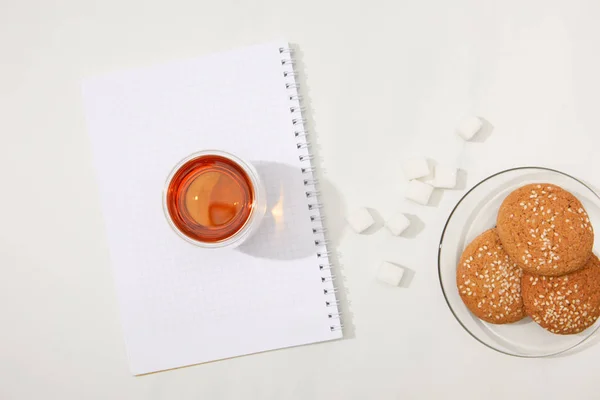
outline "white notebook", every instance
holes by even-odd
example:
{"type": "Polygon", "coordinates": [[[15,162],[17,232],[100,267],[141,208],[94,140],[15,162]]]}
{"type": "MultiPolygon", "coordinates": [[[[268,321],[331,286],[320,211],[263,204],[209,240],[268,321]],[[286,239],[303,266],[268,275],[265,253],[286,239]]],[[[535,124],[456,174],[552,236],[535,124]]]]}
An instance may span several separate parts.
{"type": "Polygon", "coordinates": [[[342,334],[317,199],[310,158],[293,70],[292,54],[287,43],[271,43],[205,57],[119,72],[86,80],[83,89],[87,123],[92,145],[121,316],[131,370],[136,375],[264,351],[341,338],[342,334]],[[162,209],[161,196],[167,176],[176,163],[188,155],[203,149],[220,149],[237,155],[254,164],[265,183],[268,201],[267,212],[260,228],[250,241],[235,250],[215,250],[198,248],[181,239],[168,225],[162,209]]]}

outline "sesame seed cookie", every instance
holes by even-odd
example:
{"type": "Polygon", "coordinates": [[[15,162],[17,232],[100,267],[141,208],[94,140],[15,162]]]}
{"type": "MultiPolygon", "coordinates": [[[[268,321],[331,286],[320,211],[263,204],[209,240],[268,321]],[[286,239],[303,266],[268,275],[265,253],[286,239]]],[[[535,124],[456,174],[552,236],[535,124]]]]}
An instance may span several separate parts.
{"type": "Polygon", "coordinates": [[[465,248],[457,267],[457,286],[461,297],[464,303],[473,314],[484,321],[496,324],[503,324],[515,322],[521,319],[525,316],[521,294],[521,281],[522,271],[509,257],[505,252],[495,229],[490,229],[477,237],[465,248]]]}
{"type": "Polygon", "coordinates": [[[572,273],[558,277],[539,276],[524,272],[522,282],[522,294],[526,313],[538,324],[552,333],[561,334],[573,334],[578,333],[593,325],[600,315],[600,262],[596,256],[592,255],[587,264],[581,269],[572,273]]]}
{"type": "Polygon", "coordinates": [[[524,271],[540,275],[558,276],[575,271],[582,267],[591,258],[594,239],[594,232],[588,216],[581,203],[574,195],[556,185],[539,183],[527,185],[512,192],[502,203],[497,218],[497,230],[503,245],[510,257],[517,262],[524,271]]]}

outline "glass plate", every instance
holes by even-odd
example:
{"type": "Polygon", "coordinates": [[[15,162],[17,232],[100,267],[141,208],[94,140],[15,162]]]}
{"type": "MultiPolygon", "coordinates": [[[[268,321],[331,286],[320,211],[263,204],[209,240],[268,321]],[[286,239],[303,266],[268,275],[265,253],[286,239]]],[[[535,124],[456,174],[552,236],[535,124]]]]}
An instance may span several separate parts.
{"type": "MultiPolygon", "coordinates": [[[[438,257],[438,270],[441,287],[448,306],[462,327],[474,338],[484,345],[501,353],[519,357],[545,357],[565,352],[574,348],[594,335],[600,324],[600,318],[593,326],[578,334],[572,335],[556,335],[545,330],[528,318],[512,324],[496,325],[481,321],[468,310],[460,298],[456,284],[456,268],[463,250],[477,235],[495,226],[497,213],[504,198],[515,189],[526,184],[542,182],[555,184],[573,193],[583,204],[594,227],[600,227],[600,198],[591,188],[581,181],[567,174],[552,169],[537,167],[520,167],[499,172],[483,180],[469,190],[457,204],[449,216],[441,236],[438,257]]],[[[600,235],[595,235],[594,249],[599,248],[600,235]]]]}

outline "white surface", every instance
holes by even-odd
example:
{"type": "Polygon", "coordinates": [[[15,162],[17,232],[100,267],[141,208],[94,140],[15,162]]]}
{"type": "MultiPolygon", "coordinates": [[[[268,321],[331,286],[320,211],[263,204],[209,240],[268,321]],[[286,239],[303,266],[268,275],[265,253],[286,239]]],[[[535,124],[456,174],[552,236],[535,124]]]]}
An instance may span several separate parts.
{"type": "Polygon", "coordinates": [[[375,222],[370,212],[366,208],[363,207],[356,209],[347,215],[346,219],[348,224],[353,231],[357,233],[362,233],[374,224],[375,222]]]}
{"type": "Polygon", "coordinates": [[[421,156],[417,157],[413,156],[404,159],[402,164],[403,168],[404,175],[407,180],[410,180],[419,178],[424,177],[430,174],[429,166],[426,158],[421,156]]]}
{"type": "Polygon", "coordinates": [[[403,201],[402,158],[419,151],[443,164],[456,164],[467,172],[467,188],[489,174],[513,165],[540,164],[560,168],[600,186],[598,102],[600,61],[600,4],[596,1],[517,0],[497,1],[304,1],[209,2],[108,0],[101,3],[78,0],[57,2],[4,0],[0,6],[0,168],[4,194],[0,199],[0,297],[0,372],[1,399],[125,399],[179,400],[255,398],[260,399],[414,399],[597,398],[598,344],[568,357],[528,360],[512,358],[488,350],[464,332],[445,306],[437,276],[437,245],[446,216],[465,190],[439,191],[438,207],[423,207],[403,201]],[[325,210],[339,260],[347,310],[348,340],[266,353],[135,378],[129,374],[110,267],[97,183],[93,174],[90,145],[85,131],[80,90],[80,77],[125,67],[196,56],[280,37],[299,43],[310,98],[311,120],[323,169],[325,210]],[[418,216],[424,227],[414,238],[392,237],[383,229],[369,236],[347,234],[343,212],[365,205],[387,216],[400,210],[418,216]],[[453,132],[462,115],[482,115],[495,127],[485,142],[463,142],[453,132]],[[409,289],[387,288],[375,279],[377,268],[384,259],[414,270],[409,289]]]}
{"type": "Polygon", "coordinates": [[[400,283],[404,274],[404,269],[399,266],[389,262],[383,262],[380,266],[377,275],[377,279],[381,282],[394,286],[398,286],[400,283]]]}
{"type": "Polygon", "coordinates": [[[319,269],[319,264],[328,262],[327,258],[318,258],[312,228],[322,228],[319,222],[311,222],[308,206],[314,201],[307,197],[301,169],[309,165],[301,160],[294,131],[300,127],[293,124],[289,96],[297,92],[285,88],[292,81],[283,77],[282,55],[279,48],[287,48],[286,42],[274,42],[209,56],[86,79],[83,89],[87,125],[91,140],[112,263],[131,370],[136,375],[269,350],[340,338],[342,332],[329,329],[340,322],[327,316],[334,310],[324,304],[326,300],[335,301],[335,296],[324,296],[325,285],[320,278],[330,276],[319,269]],[[205,149],[219,149],[249,160],[256,168],[269,194],[265,219],[250,240],[235,250],[199,248],[184,241],[173,232],[165,217],[161,201],[166,178],[176,164],[191,153],[205,149]]]}
{"type": "Polygon", "coordinates": [[[456,168],[446,167],[447,166],[436,165],[434,171],[434,175],[433,186],[437,188],[441,188],[450,189],[455,187],[457,183],[457,172],[456,168]]]}
{"type": "Polygon", "coordinates": [[[457,127],[456,132],[460,137],[467,141],[472,139],[479,131],[482,127],[482,122],[479,117],[474,116],[470,116],[462,120],[457,127]]]}
{"type": "Polygon", "coordinates": [[[403,213],[397,213],[394,215],[385,222],[385,225],[390,231],[393,235],[398,236],[402,234],[410,225],[410,221],[403,213]]]}
{"type": "Polygon", "coordinates": [[[431,185],[417,180],[413,180],[408,183],[405,195],[406,199],[411,200],[416,203],[423,205],[427,205],[428,204],[434,189],[431,185]]]}

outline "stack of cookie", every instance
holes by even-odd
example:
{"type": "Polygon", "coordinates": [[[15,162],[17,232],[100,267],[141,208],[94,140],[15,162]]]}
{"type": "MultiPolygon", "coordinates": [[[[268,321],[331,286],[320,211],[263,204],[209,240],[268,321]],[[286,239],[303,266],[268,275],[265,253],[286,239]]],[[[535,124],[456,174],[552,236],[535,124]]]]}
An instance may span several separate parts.
{"type": "Polygon", "coordinates": [[[538,183],[524,186],[514,191],[503,201],[498,214],[496,227],[480,234],[464,251],[457,267],[457,286],[462,300],[472,313],[482,320],[497,324],[513,323],[528,315],[542,327],[555,334],[576,334],[593,325],[600,315],[600,261],[592,252],[594,233],[587,213],[578,199],[567,191],[555,185],[538,183]]]}

